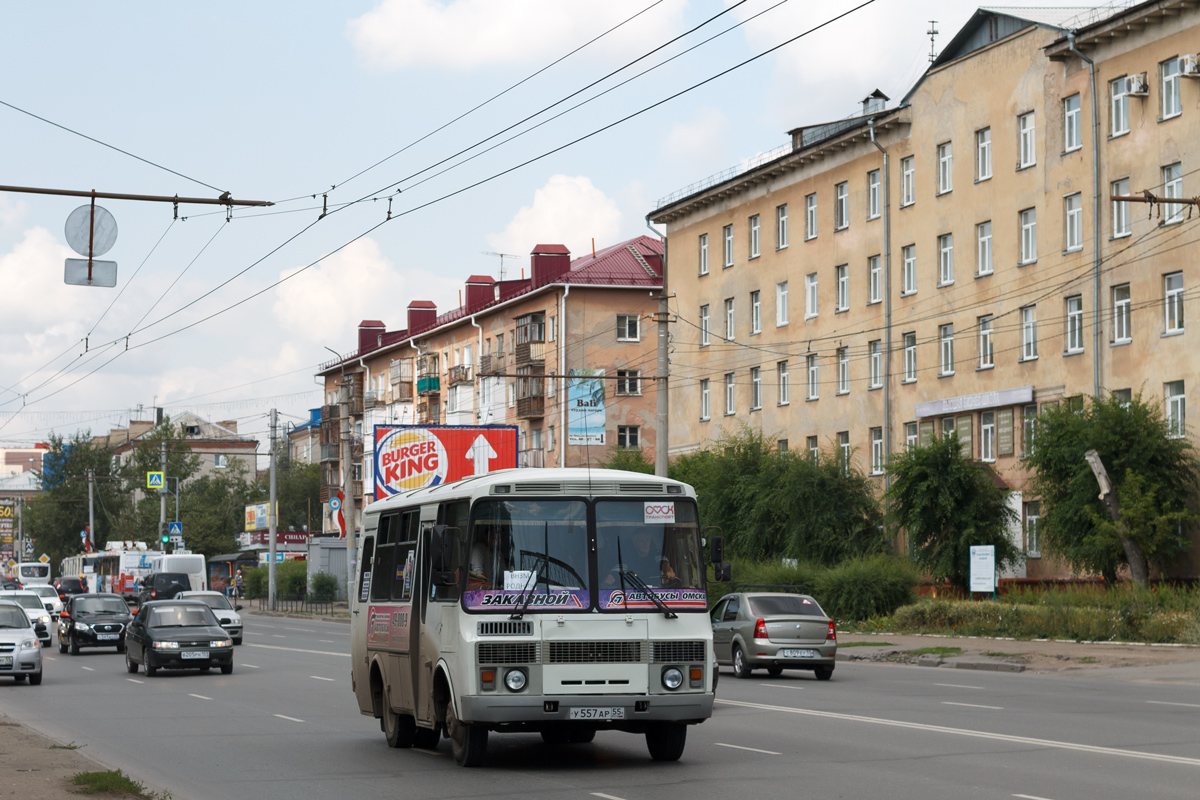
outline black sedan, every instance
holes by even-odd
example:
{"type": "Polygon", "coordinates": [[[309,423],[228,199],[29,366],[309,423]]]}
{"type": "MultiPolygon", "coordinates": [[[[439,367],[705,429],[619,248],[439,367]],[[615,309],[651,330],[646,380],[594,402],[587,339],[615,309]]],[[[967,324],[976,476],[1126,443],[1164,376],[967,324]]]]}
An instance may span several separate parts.
{"type": "Polygon", "coordinates": [[[77,655],[82,647],[116,647],[117,652],[124,652],[126,645],[126,630],[132,618],[127,605],[119,595],[103,593],[99,594],[80,594],[70,596],[59,619],[58,628],[59,652],[77,655]]]}
{"type": "Polygon", "coordinates": [[[137,673],[139,665],[144,667],[147,676],[154,676],[159,669],[196,669],[206,673],[212,666],[219,666],[223,675],[233,672],[233,643],[209,607],[202,602],[182,600],[165,600],[146,603],[138,611],[128,629],[125,654],[126,666],[129,673],[137,673]]]}

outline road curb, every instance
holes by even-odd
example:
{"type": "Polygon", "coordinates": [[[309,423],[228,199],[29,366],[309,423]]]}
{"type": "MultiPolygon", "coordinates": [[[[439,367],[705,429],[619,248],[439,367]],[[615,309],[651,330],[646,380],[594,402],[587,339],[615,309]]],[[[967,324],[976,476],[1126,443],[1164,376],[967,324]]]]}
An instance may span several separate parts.
{"type": "Polygon", "coordinates": [[[1025,665],[1006,662],[962,661],[956,661],[953,666],[958,669],[964,669],[1016,673],[1024,672],[1026,668],[1025,665]]]}
{"type": "Polygon", "coordinates": [[[314,621],[331,622],[349,624],[350,622],[348,611],[346,617],[320,616],[308,614],[301,614],[285,612],[276,612],[244,609],[241,613],[246,616],[284,618],[314,621]]]}

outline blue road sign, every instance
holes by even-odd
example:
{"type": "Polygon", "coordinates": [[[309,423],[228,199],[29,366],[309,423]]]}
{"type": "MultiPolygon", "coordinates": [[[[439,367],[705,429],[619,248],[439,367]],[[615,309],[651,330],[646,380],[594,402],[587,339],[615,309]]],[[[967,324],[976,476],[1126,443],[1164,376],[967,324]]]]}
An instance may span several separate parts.
{"type": "Polygon", "coordinates": [[[182,523],[177,521],[168,522],[168,534],[171,536],[182,536],[182,523]]]}

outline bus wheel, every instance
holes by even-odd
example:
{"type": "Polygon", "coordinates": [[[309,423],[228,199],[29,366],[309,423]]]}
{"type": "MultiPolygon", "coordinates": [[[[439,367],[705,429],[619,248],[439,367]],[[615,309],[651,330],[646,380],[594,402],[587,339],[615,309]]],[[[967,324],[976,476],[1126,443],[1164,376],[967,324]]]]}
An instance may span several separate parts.
{"type": "Polygon", "coordinates": [[[486,751],[488,734],[487,728],[481,725],[462,723],[457,720],[452,700],[446,699],[445,716],[448,735],[451,741],[452,751],[455,760],[460,766],[469,767],[479,766],[482,762],[486,751]]]}
{"type": "Polygon", "coordinates": [[[417,731],[414,717],[406,714],[398,714],[390,709],[390,702],[385,700],[381,725],[387,742],[390,747],[403,749],[412,747],[415,742],[417,731]]]}
{"type": "Polygon", "coordinates": [[[645,735],[648,749],[652,759],[656,761],[677,761],[683,753],[686,741],[687,728],[686,724],[665,722],[653,724],[647,731],[645,735]]]}

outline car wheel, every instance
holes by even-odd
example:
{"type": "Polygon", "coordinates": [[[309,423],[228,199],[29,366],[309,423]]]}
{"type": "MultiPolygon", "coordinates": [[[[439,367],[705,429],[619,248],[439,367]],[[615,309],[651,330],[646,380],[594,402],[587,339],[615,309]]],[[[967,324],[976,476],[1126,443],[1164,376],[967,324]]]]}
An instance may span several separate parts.
{"type": "Polygon", "coordinates": [[[126,652],[126,646],[124,642],[121,642],[116,645],[116,652],[120,654],[126,652]]]}
{"type": "Polygon", "coordinates": [[[232,639],[233,645],[236,646],[241,645],[243,641],[243,637],[240,637],[232,639]]]}
{"type": "Polygon", "coordinates": [[[834,671],[834,667],[830,666],[828,667],[818,667],[813,670],[818,681],[827,681],[831,679],[834,671]]]}
{"type": "Polygon", "coordinates": [[[146,677],[153,677],[157,672],[158,668],[153,663],[149,656],[144,656],[145,660],[144,666],[146,677]]]}
{"type": "Polygon", "coordinates": [[[125,654],[125,663],[128,674],[136,674],[138,671],[138,664],[132,660],[130,653],[126,649],[125,654]]]}
{"type": "Polygon", "coordinates": [[[79,655],[80,649],[77,640],[73,634],[70,638],[69,649],[71,655],[79,655]]]}
{"type": "Polygon", "coordinates": [[[733,652],[733,665],[735,676],[741,679],[745,679],[750,677],[752,673],[752,669],[747,661],[741,648],[735,645],[733,652]]]}
{"type": "Polygon", "coordinates": [[[220,665],[221,674],[226,675],[233,673],[233,665],[231,661],[229,664],[224,664],[220,665]]]}
{"type": "Polygon", "coordinates": [[[447,732],[451,741],[452,753],[456,762],[462,767],[475,767],[481,764],[486,753],[488,733],[487,728],[481,725],[458,722],[452,700],[448,699],[445,706],[445,716],[447,732]]]}
{"type": "Polygon", "coordinates": [[[388,745],[393,748],[404,749],[411,748],[415,743],[417,736],[417,729],[414,716],[405,714],[398,714],[392,711],[390,705],[390,699],[385,693],[383,705],[383,715],[381,721],[381,727],[388,745]]]}
{"type": "Polygon", "coordinates": [[[29,673],[28,678],[30,685],[40,685],[42,682],[43,673],[39,671],[38,673],[30,674],[29,673]]]}
{"type": "Polygon", "coordinates": [[[61,654],[65,654],[68,652],[68,648],[60,632],[59,638],[59,642],[58,649],[61,654]]]}
{"type": "Polygon", "coordinates": [[[645,734],[648,749],[652,759],[656,761],[675,761],[680,758],[684,750],[686,742],[687,726],[681,723],[662,722],[652,724],[645,734]]]}
{"type": "Polygon", "coordinates": [[[783,672],[783,667],[774,666],[767,669],[768,674],[772,677],[779,677],[783,672]]]}

